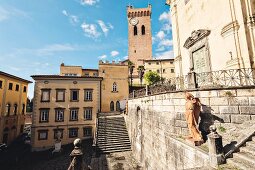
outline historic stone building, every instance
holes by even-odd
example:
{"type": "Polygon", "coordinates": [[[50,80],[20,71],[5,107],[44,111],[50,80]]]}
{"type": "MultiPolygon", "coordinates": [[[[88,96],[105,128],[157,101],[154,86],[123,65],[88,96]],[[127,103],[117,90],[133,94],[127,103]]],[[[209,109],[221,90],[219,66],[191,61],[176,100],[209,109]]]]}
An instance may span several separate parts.
{"type": "Polygon", "coordinates": [[[175,72],[174,59],[154,59],[150,60],[146,60],[144,61],[145,73],[152,71],[157,72],[160,76],[161,77],[165,79],[170,79],[174,77],[175,77],[175,72]]]}
{"type": "Polygon", "coordinates": [[[191,71],[198,73],[207,72],[230,69],[251,68],[255,67],[254,61],[255,57],[255,0],[239,1],[231,0],[227,1],[203,0],[198,1],[192,0],[167,0],[167,4],[169,4],[171,9],[171,14],[173,38],[174,56],[175,60],[176,74],[178,76],[186,75],[191,71]]]}
{"type": "Polygon", "coordinates": [[[120,101],[128,98],[128,66],[120,63],[104,63],[100,60],[99,65],[99,70],[95,69],[84,69],[80,66],[67,66],[62,63],[60,67],[60,75],[34,75],[31,77],[35,80],[34,103],[34,114],[32,120],[32,145],[34,150],[46,149],[54,146],[56,138],[56,135],[60,130],[61,134],[62,144],[67,144],[73,142],[74,138],[79,138],[84,139],[89,138],[93,138],[95,133],[97,113],[101,112],[120,111],[120,101]]]}
{"type": "Polygon", "coordinates": [[[128,60],[132,62],[134,64],[133,75],[132,74],[134,84],[139,84],[139,80],[137,68],[144,65],[144,60],[151,60],[152,58],[152,44],[151,23],[151,5],[147,5],[149,6],[146,8],[133,8],[133,6],[128,6],[127,9],[128,31],[128,60]]]}
{"type": "Polygon", "coordinates": [[[23,131],[25,122],[25,115],[26,111],[27,99],[28,84],[32,82],[29,81],[16,76],[3,72],[0,71],[0,142],[3,143],[9,144],[19,135],[24,132],[23,131]]]}

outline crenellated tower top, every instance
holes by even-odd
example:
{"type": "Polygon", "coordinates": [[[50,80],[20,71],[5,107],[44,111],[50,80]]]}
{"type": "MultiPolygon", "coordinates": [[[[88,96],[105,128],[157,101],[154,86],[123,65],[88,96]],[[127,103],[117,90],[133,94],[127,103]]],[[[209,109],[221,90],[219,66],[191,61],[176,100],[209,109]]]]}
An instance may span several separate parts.
{"type": "Polygon", "coordinates": [[[147,8],[135,8],[131,5],[128,5],[127,8],[127,14],[128,18],[139,17],[147,16],[151,16],[151,11],[152,5],[150,4],[149,3],[147,8]]]}

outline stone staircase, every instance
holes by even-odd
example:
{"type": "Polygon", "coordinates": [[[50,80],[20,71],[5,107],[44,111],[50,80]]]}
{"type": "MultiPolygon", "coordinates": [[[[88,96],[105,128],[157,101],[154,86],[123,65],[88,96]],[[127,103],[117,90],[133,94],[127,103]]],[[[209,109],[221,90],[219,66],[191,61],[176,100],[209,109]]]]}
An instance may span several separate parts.
{"type": "Polygon", "coordinates": [[[100,153],[110,153],[117,152],[130,151],[131,147],[128,134],[125,123],[124,117],[120,115],[113,115],[109,116],[100,116],[98,119],[97,141],[97,148],[100,153]]]}
{"type": "Polygon", "coordinates": [[[250,141],[247,141],[244,145],[240,147],[238,152],[233,153],[233,158],[228,158],[227,160],[227,164],[232,165],[236,167],[238,167],[238,169],[247,170],[254,170],[255,168],[255,135],[253,135],[250,139],[250,141]]]}

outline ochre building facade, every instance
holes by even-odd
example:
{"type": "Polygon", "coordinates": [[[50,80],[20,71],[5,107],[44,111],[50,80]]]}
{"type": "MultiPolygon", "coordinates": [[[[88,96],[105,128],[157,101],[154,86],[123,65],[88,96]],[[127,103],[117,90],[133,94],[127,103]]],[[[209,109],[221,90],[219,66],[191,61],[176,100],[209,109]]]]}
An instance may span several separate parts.
{"type": "Polygon", "coordinates": [[[41,150],[51,148],[54,146],[57,137],[57,133],[61,132],[61,143],[64,144],[72,143],[75,138],[79,138],[83,139],[94,138],[95,134],[97,113],[102,112],[107,112],[120,111],[120,102],[128,97],[128,66],[120,63],[105,63],[101,61],[99,63],[99,69],[84,69],[80,66],[67,66],[62,63],[60,67],[60,75],[35,75],[31,77],[35,80],[34,103],[34,111],[32,121],[32,144],[33,150],[41,150]]]}
{"type": "Polygon", "coordinates": [[[0,71],[0,139],[1,143],[4,143],[9,144],[18,136],[23,133],[24,126],[25,122],[25,117],[27,101],[28,84],[32,82],[29,81],[21,78],[7,73],[3,72],[0,71]]]}
{"type": "Polygon", "coordinates": [[[154,59],[150,60],[145,60],[144,63],[145,73],[150,72],[150,71],[157,72],[160,76],[161,78],[166,79],[170,79],[175,77],[175,72],[174,59],[154,59]]]}

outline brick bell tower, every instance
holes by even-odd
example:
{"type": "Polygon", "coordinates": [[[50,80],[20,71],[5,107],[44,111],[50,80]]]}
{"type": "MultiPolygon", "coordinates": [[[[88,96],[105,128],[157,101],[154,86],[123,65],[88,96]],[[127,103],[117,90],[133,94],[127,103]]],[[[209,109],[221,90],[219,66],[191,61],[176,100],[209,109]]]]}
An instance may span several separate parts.
{"type": "Polygon", "coordinates": [[[128,59],[134,64],[135,64],[134,74],[137,75],[136,71],[138,66],[143,65],[143,60],[148,60],[152,59],[152,45],[151,24],[151,10],[152,6],[149,4],[147,8],[138,8],[136,9],[132,7],[134,6],[127,6],[127,10],[128,30],[128,59]]]}

